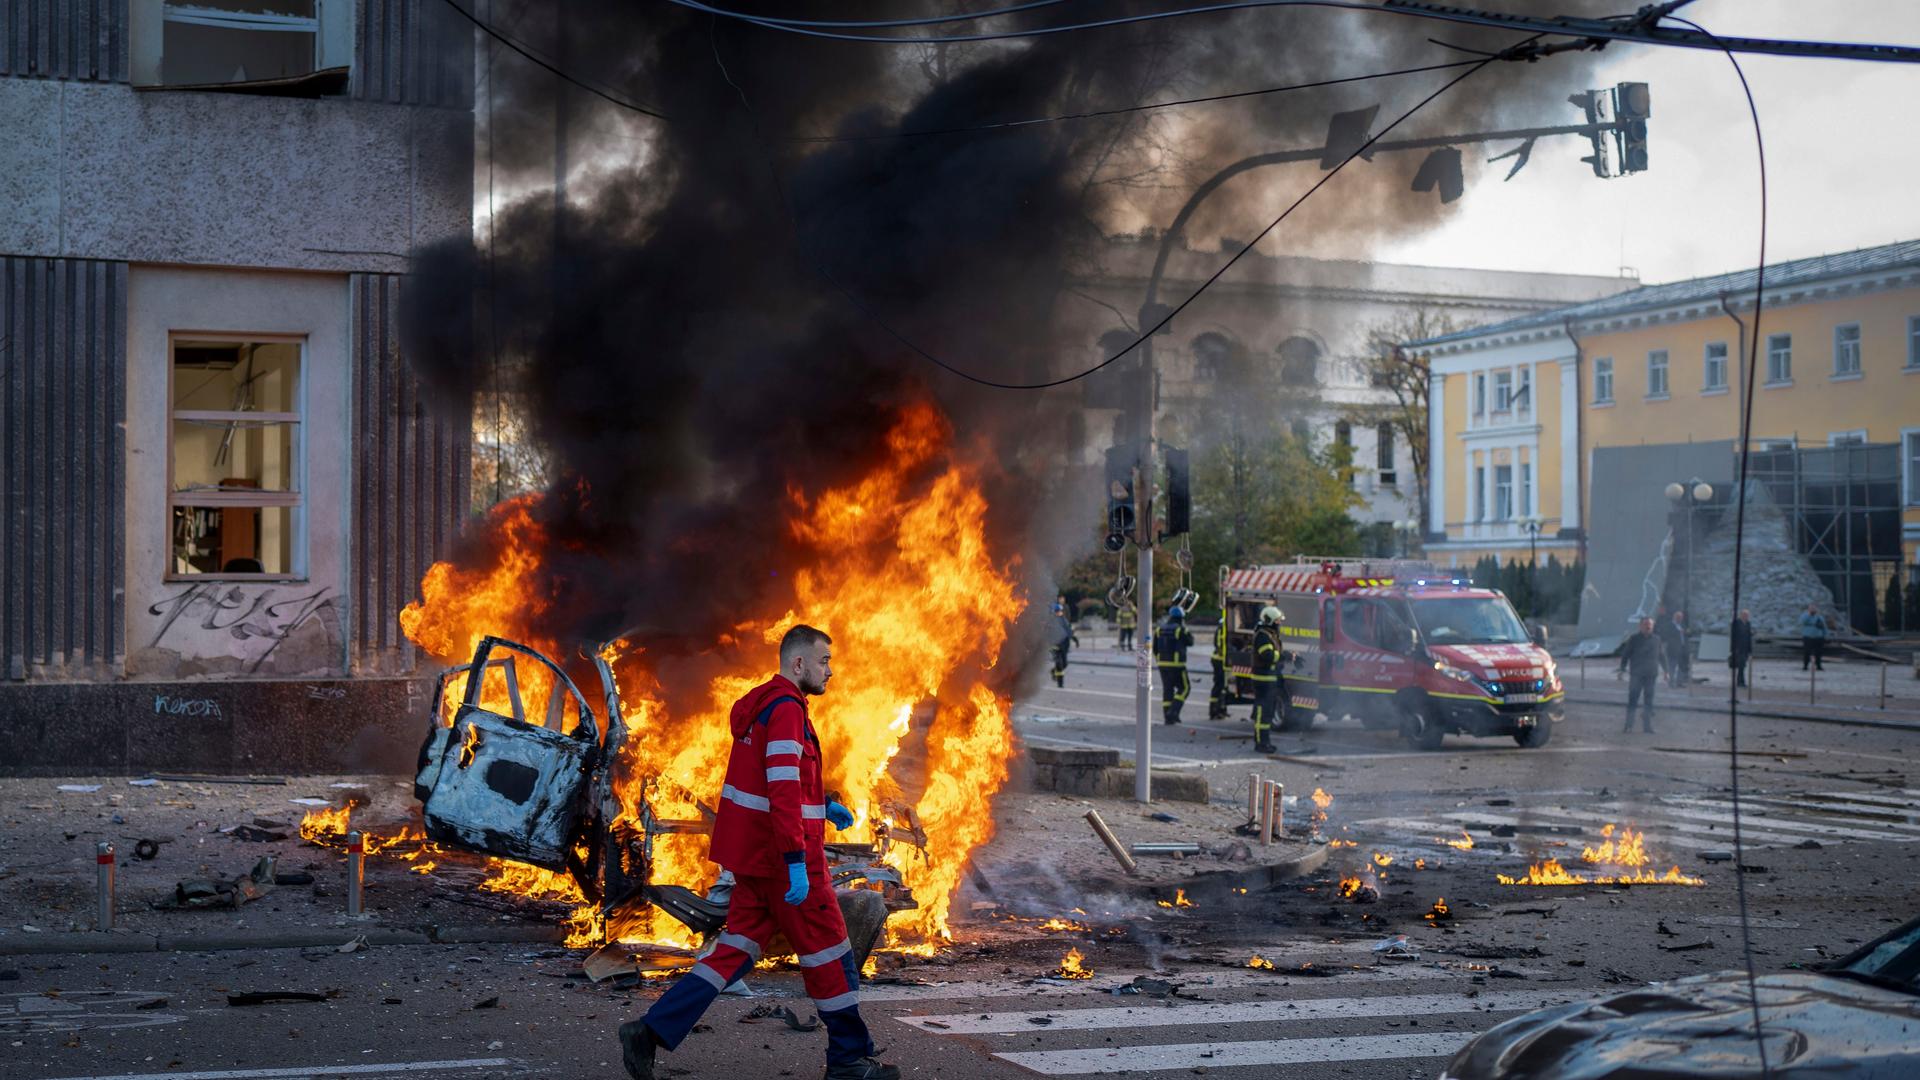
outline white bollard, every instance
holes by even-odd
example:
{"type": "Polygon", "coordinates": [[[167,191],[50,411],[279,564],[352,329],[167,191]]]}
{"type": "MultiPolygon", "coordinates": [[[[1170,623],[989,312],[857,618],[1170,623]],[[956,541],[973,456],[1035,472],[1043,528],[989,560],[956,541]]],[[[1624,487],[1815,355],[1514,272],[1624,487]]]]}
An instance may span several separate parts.
{"type": "Polygon", "coordinates": [[[1273,780],[1270,784],[1272,793],[1271,797],[1272,809],[1272,826],[1268,833],[1277,838],[1284,838],[1287,834],[1284,822],[1284,784],[1273,780]]]}
{"type": "Polygon", "coordinates": [[[1248,820],[1250,824],[1257,824],[1260,818],[1260,804],[1262,779],[1258,774],[1250,773],[1248,777],[1248,820]]]}
{"type": "Polygon", "coordinates": [[[97,880],[97,899],[96,930],[102,932],[110,931],[114,928],[115,884],[115,858],[114,847],[110,842],[100,841],[96,846],[97,880]]]}

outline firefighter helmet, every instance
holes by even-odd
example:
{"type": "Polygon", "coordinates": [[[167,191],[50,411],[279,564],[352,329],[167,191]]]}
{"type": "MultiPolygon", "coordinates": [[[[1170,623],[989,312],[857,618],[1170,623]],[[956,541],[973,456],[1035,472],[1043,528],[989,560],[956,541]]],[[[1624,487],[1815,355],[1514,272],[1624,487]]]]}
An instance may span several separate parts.
{"type": "Polygon", "coordinates": [[[1170,618],[1174,620],[1179,620],[1184,619],[1185,613],[1182,607],[1178,605],[1175,605],[1170,608],[1168,613],[1170,618]]]}
{"type": "Polygon", "coordinates": [[[1262,608],[1259,617],[1260,624],[1269,626],[1276,625],[1281,621],[1282,615],[1277,606],[1269,605],[1262,608]]]}

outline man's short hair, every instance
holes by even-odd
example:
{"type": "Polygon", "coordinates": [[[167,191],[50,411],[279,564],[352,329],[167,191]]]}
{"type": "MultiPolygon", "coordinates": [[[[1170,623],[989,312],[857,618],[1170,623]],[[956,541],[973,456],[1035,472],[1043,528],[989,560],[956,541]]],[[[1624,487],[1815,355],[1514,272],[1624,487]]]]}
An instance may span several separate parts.
{"type": "Polygon", "coordinates": [[[818,644],[831,644],[831,638],[824,632],[816,628],[803,624],[797,624],[786,633],[781,640],[779,650],[780,664],[783,671],[794,657],[818,644]]]}

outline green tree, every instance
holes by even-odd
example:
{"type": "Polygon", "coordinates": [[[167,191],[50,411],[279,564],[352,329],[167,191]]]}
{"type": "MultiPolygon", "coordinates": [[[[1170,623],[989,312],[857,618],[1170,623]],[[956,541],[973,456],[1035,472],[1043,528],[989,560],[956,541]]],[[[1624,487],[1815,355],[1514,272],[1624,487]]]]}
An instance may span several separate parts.
{"type": "Polygon", "coordinates": [[[1459,327],[1448,315],[1421,306],[1368,328],[1364,353],[1349,360],[1366,373],[1370,387],[1381,392],[1381,400],[1355,404],[1347,410],[1346,419],[1354,425],[1390,425],[1397,441],[1404,443],[1413,469],[1413,486],[1406,503],[1416,518],[1424,518],[1429,478],[1428,403],[1430,368],[1425,354],[1403,347],[1407,342],[1424,340],[1450,333],[1459,327]]]}
{"type": "Polygon", "coordinates": [[[1300,554],[1349,554],[1358,550],[1361,534],[1348,512],[1362,501],[1352,487],[1351,448],[1337,445],[1318,452],[1289,435],[1233,438],[1231,433],[1197,456],[1193,476],[1193,529],[1190,541],[1194,553],[1195,587],[1201,594],[1203,608],[1217,607],[1217,567],[1280,563],[1300,554]]]}

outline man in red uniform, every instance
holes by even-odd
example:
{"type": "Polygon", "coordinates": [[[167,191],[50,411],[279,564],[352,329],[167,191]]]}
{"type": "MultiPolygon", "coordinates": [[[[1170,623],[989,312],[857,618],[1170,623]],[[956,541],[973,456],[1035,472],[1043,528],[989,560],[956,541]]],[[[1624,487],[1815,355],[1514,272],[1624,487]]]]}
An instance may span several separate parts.
{"type": "Polygon", "coordinates": [[[858,1010],[858,972],[825,862],[824,835],[827,821],[844,830],[854,823],[850,810],[825,798],[820,745],[808,715],[805,696],[823,694],[831,675],[830,637],[815,628],[797,624],[780,644],[780,672],[738,700],[731,710],[733,745],[712,838],[710,857],[736,876],[725,929],[712,952],[688,971],[639,1018],[619,1028],[624,1065],[634,1080],[651,1080],[657,1048],[675,1049],[722,989],[748,971],[777,931],[796,952],[805,987],[828,1033],[826,1080],[897,1080],[900,1070],[874,1059],[875,1048],[858,1010]]]}

